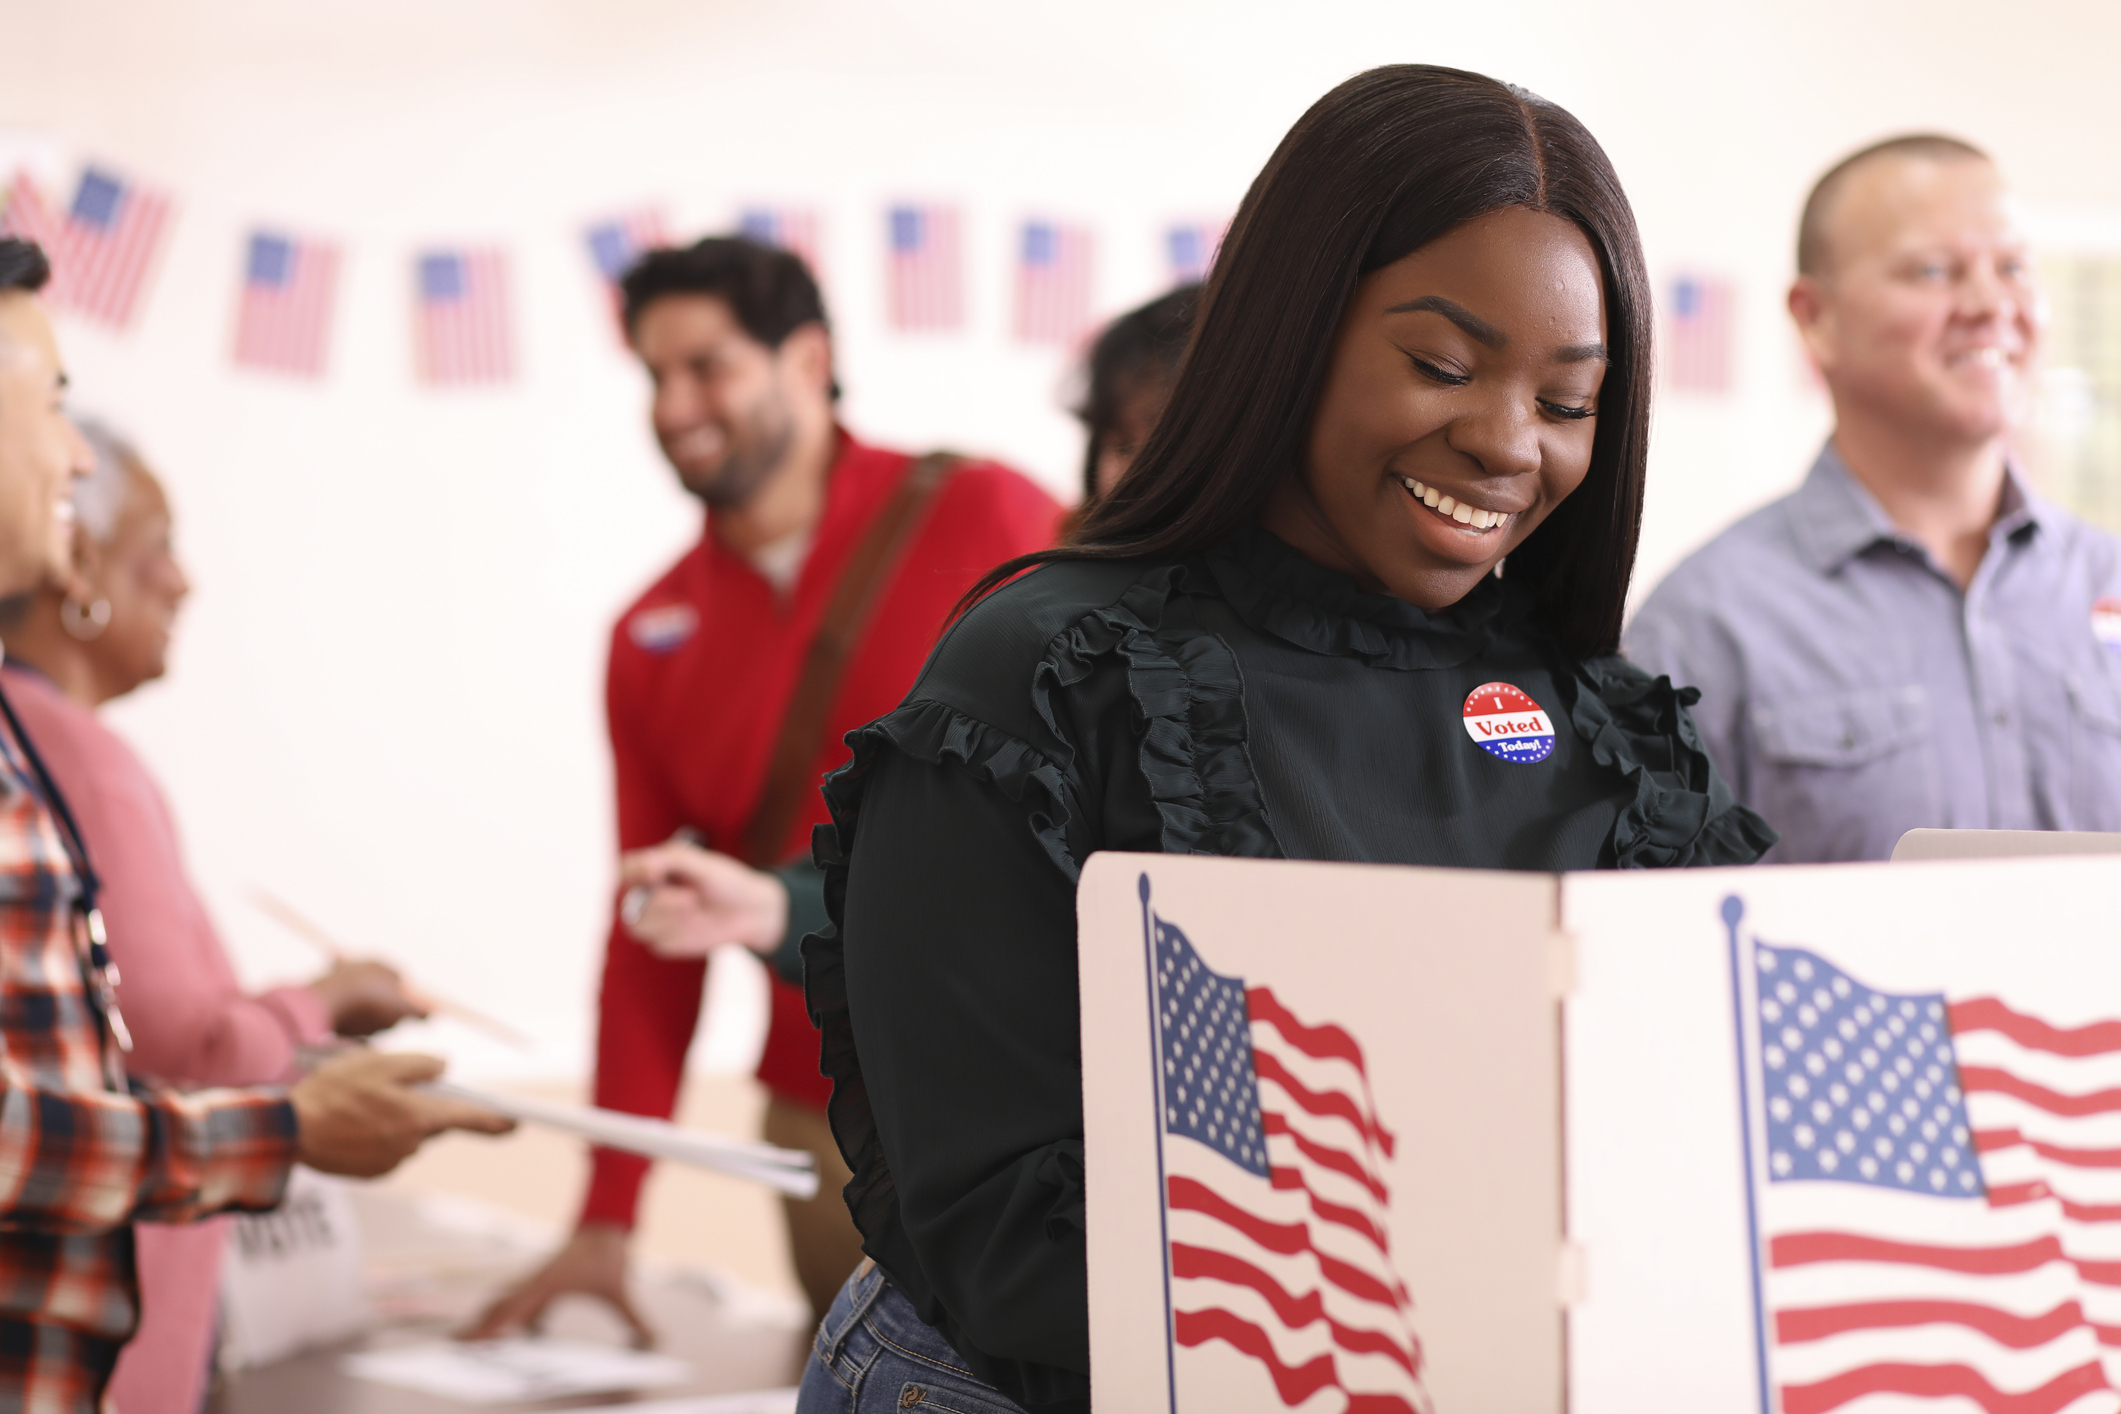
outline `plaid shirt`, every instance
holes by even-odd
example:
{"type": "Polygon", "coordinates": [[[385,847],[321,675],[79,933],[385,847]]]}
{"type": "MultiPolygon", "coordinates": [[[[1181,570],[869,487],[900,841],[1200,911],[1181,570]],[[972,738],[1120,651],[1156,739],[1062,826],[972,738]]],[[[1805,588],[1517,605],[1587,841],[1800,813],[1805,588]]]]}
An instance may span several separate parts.
{"type": "Polygon", "coordinates": [[[131,1093],[123,1077],[122,1059],[92,989],[78,878],[16,741],[0,726],[0,1414],[91,1414],[137,1316],[132,1221],[182,1221],[223,1209],[262,1209],[278,1203],[294,1158],[296,1129],[292,1107],[277,1090],[131,1093]]]}

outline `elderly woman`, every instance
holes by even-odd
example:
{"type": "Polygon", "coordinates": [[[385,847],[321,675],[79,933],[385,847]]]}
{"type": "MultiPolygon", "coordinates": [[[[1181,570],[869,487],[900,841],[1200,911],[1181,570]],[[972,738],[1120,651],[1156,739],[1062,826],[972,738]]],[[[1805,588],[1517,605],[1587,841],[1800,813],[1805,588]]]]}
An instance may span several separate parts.
{"type": "MultiPolygon", "coordinates": [[[[174,618],[190,587],[172,549],[170,507],[162,488],[132,450],[102,429],[89,427],[97,468],[77,489],[75,567],[68,579],[0,607],[8,694],[72,807],[104,884],[102,903],[134,1044],[127,1066],[136,1078],[185,1087],[269,1083],[290,1079],[298,1050],[343,1035],[370,1035],[417,1011],[392,969],[374,962],[344,962],[309,984],[246,995],[186,873],[171,814],[153,777],[129,747],[98,720],[95,709],[164,674],[174,618]]],[[[216,1220],[188,1226],[143,1225],[136,1230],[142,1321],[118,1363],[109,1391],[120,1414],[196,1414],[203,1402],[211,1359],[224,1222],[216,1220]]]]}

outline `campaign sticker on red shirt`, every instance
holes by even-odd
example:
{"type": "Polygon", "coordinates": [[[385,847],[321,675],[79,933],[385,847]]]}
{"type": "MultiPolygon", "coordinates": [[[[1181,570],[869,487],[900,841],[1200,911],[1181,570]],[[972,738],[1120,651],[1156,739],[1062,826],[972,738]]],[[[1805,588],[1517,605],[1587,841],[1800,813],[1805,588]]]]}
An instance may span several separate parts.
{"type": "Polygon", "coordinates": [[[1490,682],[1475,689],[1464,702],[1463,717],[1465,729],[1474,742],[1494,757],[1509,762],[1525,764],[1540,762],[1551,754],[1555,741],[1553,725],[1547,715],[1531,697],[1507,682],[1490,682]]]}
{"type": "Polygon", "coordinates": [[[2090,621],[2093,634],[2103,645],[2121,652],[2121,597],[2102,597],[2097,599],[2092,607],[2090,621]]]}
{"type": "Polygon", "coordinates": [[[645,609],[633,615],[628,624],[628,634],[639,647],[652,654],[668,654],[692,635],[697,627],[697,615],[691,604],[673,603],[645,609]]]}

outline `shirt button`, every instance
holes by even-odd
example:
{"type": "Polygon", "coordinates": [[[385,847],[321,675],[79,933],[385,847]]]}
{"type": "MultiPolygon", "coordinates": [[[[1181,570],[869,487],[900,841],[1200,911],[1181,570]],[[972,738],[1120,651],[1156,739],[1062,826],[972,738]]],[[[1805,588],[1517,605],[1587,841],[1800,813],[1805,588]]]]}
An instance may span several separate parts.
{"type": "Polygon", "coordinates": [[[1999,726],[2003,726],[2009,724],[2009,713],[2004,710],[1998,710],[1992,714],[1992,721],[1999,726]]]}

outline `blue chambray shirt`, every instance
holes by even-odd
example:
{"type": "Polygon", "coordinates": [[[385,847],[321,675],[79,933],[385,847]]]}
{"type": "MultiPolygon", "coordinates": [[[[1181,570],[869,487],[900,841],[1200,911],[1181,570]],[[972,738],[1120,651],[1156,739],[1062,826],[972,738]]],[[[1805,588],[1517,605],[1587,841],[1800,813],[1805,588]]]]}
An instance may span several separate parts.
{"type": "Polygon", "coordinates": [[[1886,859],[1902,832],[1915,827],[2121,831],[2121,542],[2033,494],[2013,467],[1982,564],[1964,594],[1916,541],[1897,529],[1828,443],[1800,489],[1739,521],[1681,564],[1648,597],[1625,632],[1625,654],[1641,666],[1703,691],[1693,715],[1713,759],[1740,798],[1782,833],[1771,863],[1886,859]]]}

